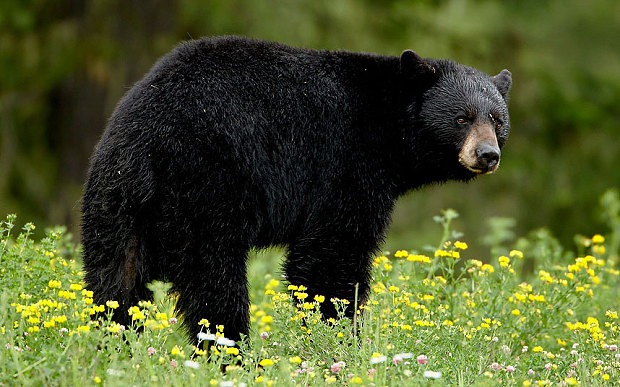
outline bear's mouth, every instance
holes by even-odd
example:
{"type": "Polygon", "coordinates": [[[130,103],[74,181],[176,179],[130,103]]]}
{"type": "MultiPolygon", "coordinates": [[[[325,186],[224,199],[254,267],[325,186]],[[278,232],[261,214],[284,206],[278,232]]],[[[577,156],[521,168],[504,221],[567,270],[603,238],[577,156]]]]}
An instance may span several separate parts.
{"type": "Polygon", "coordinates": [[[494,161],[490,163],[486,166],[481,166],[476,164],[472,165],[465,160],[460,156],[458,160],[461,165],[462,165],[468,170],[476,174],[491,174],[495,172],[498,168],[501,160],[494,161]]]}

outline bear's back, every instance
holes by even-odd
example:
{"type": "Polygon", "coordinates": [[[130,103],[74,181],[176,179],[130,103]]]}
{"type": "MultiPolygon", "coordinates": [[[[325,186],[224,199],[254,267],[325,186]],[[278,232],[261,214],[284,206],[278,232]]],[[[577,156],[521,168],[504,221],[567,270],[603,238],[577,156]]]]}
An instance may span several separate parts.
{"type": "Polygon", "coordinates": [[[351,93],[341,71],[341,59],[337,53],[293,48],[274,43],[234,37],[187,41],[160,59],[144,77],[122,99],[110,120],[102,141],[98,158],[104,159],[135,158],[138,154],[148,159],[142,162],[127,161],[137,173],[142,168],[151,169],[161,188],[193,184],[210,185],[234,175],[239,183],[251,181],[263,198],[271,219],[295,218],[304,201],[311,200],[342,171],[347,169],[343,164],[353,149],[351,93]],[[198,183],[195,176],[205,176],[198,183]]]}

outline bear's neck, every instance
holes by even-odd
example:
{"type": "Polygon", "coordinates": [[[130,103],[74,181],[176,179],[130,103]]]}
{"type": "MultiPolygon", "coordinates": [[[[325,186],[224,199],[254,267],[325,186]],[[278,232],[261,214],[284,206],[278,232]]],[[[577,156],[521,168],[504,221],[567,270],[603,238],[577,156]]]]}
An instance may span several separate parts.
{"type": "Polygon", "coordinates": [[[415,98],[411,98],[411,85],[400,76],[400,58],[368,54],[344,53],[342,59],[346,73],[343,77],[349,81],[347,86],[351,91],[354,122],[353,126],[359,141],[364,162],[372,164],[369,169],[376,172],[376,183],[384,185],[396,198],[410,190],[435,182],[429,179],[429,172],[411,160],[417,152],[405,142],[405,132],[415,130],[412,124],[414,112],[410,112],[410,107],[416,105],[415,98]]]}

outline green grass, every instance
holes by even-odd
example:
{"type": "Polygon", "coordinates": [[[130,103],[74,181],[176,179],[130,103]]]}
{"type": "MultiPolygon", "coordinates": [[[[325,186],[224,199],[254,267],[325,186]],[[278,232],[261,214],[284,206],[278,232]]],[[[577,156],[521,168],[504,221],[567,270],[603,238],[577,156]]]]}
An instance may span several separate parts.
{"type": "MultiPolygon", "coordinates": [[[[353,321],[344,319],[323,323],[319,311],[321,303],[336,302],[342,308],[355,308],[338,300],[307,299],[302,284],[289,285],[278,279],[276,267],[282,253],[261,254],[253,260],[250,280],[252,328],[249,338],[237,348],[214,344],[209,355],[189,345],[173,314],[174,296],[167,295],[167,284],[153,283],[154,302],[142,302],[133,309],[134,325],[122,328],[105,316],[93,321],[90,316],[97,311],[113,311],[116,304],[92,305],[92,294],[83,287],[78,248],[60,229],[50,230],[42,241],[32,241],[33,224],[27,224],[20,232],[14,231],[15,216],[9,216],[0,226],[0,385],[193,385],[202,386],[359,384],[364,385],[612,385],[620,381],[620,357],[618,349],[620,273],[618,269],[618,242],[620,238],[619,198],[616,192],[606,199],[606,217],[611,229],[605,236],[576,237],[578,254],[569,255],[547,232],[539,231],[510,245],[501,245],[502,237],[491,248],[495,255],[487,259],[468,256],[467,246],[451,228],[456,212],[446,211],[435,220],[443,227],[444,235],[435,248],[386,253],[374,259],[374,278],[370,299],[353,321]]],[[[222,328],[203,323],[203,330],[221,336],[222,328]]]]}

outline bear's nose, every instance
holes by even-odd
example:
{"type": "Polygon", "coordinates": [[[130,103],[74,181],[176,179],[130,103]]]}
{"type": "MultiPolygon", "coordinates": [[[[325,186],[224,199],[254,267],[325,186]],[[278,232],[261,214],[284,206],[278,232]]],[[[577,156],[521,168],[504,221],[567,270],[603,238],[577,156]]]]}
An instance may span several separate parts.
{"type": "Polygon", "coordinates": [[[476,150],[476,156],[480,167],[486,170],[491,170],[496,167],[499,162],[500,156],[500,150],[495,146],[490,145],[486,144],[481,144],[476,150]]]}

